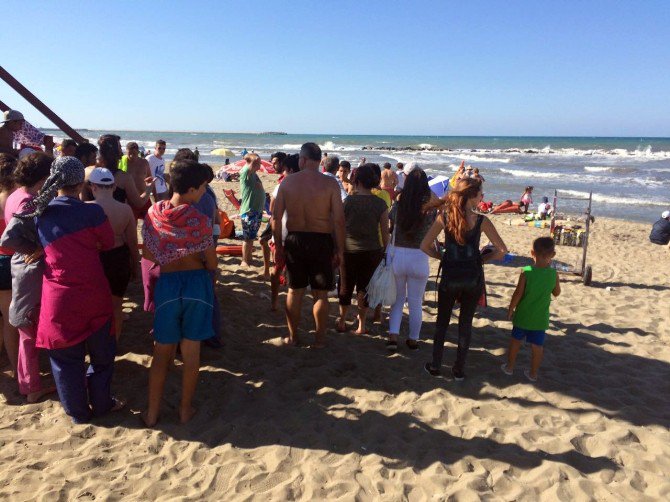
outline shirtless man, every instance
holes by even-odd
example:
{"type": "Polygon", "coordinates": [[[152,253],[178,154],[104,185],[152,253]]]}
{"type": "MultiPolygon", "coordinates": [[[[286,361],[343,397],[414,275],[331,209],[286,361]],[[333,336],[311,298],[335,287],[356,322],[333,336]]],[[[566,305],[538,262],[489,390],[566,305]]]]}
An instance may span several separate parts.
{"type": "MultiPolygon", "coordinates": [[[[142,193],[146,189],[146,184],[145,180],[152,177],[150,166],[148,161],[140,156],[139,145],[135,142],[129,142],[126,146],[126,154],[128,159],[127,172],[132,178],[137,188],[138,193],[142,193]]],[[[133,208],[133,213],[136,219],[143,219],[151,204],[150,198],[142,208],[133,208]]]]}
{"type": "Polygon", "coordinates": [[[314,143],[307,143],[302,146],[299,156],[299,166],[301,171],[286,178],[280,186],[272,214],[276,264],[281,265],[285,263],[288,271],[289,289],[286,304],[286,308],[289,336],[283,340],[286,345],[298,345],[297,331],[300,320],[302,302],[306,287],[310,285],[314,301],[313,312],[316,328],[314,349],[325,347],[328,312],[328,293],[334,286],[333,261],[337,267],[343,260],[345,234],[344,213],[339,186],[335,180],[320,173],[321,149],[314,143]],[[282,245],[282,219],[284,212],[288,213],[286,224],[288,234],[282,245]]]}
{"type": "Polygon", "coordinates": [[[381,173],[381,177],[380,188],[387,191],[389,194],[392,201],[395,197],[395,189],[399,182],[398,177],[395,172],[393,172],[391,168],[391,164],[387,162],[383,164],[383,169],[381,173]]]}
{"type": "Polygon", "coordinates": [[[118,201],[113,198],[114,184],[114,176],[108,169],[99,167],[92,170],[88,178],[89,185],[95,200],[92,202],[102,207],[114,231],[114,246],[111,250],[101,252],[100,256],[104,271],[111,289],[114,311],[114,321],[117,343],[121,334],[123,318],[122,303],[130,279],[139,277],[139,256],[137,242],[136,220],[129,205],[118,201]]]}

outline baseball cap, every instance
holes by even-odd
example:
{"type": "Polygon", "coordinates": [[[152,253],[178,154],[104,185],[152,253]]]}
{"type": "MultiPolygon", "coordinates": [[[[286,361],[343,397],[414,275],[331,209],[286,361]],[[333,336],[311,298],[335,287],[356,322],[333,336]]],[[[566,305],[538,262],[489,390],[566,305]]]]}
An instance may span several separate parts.
{"type": "Polygon", "coordinates": [[[106,168],[98,167],[91,171],[89,178],[89,182],[94,184],[101,185],[106,185],[108,186],[114,184],[114,177],[110,170],[106,168]]]}
{"type": "Polygon", "coordinates": [[[406,176],[410,174],[413,170],[418,169],[419,169],[419,165],[415,162],[409,162],[404,166],[403,171],[403,172],[406,176]]]}
{"type": "Polygon", "coordinates": [[[19,120],[24,120],[24,118],[23,114],[15,110],[8,110],[4,112],[4,119],[2,123],[19,120]]]}
{"type": "Polygon", "coordinates": [[[663,212],[661,216],[662,218],[667,219],[669,216],[670,218],[670,210],[667,210],[663,212]]]}

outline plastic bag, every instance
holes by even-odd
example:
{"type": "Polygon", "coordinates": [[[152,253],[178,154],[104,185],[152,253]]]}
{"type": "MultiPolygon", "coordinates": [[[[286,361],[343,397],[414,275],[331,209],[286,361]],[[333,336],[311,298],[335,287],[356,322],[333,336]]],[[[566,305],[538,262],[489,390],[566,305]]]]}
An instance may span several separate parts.
{"type": "Polygon", "coordinates": [[[392,267],[392,262],[385,255],[376,269],[367,287],[367,297],[369,308],[375,308],[379,305],[386,306],[390,306],[394,304],[396,300],[396,287],[394,275],[392,267]]]}

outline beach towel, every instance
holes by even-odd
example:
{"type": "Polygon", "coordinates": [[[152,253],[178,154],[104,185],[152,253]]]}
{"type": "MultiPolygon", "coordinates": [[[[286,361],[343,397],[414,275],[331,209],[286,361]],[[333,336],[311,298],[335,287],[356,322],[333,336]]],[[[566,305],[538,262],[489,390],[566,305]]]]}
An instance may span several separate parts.
{"type": "Polygon", "coordinates": [[[191,254],[204,251],[213,245],[211,218],[204,215],[190,204],[185,204],[174,207],[169,201],[161,201],[150,207],[142,228],[142,235],[144,244],[154,256],[160,265],[164,265],[191,254]]]}

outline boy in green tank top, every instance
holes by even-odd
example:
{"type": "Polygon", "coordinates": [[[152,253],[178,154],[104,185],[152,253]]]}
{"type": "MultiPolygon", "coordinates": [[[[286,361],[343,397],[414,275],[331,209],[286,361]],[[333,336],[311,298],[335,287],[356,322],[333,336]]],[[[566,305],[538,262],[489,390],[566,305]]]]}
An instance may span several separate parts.
{"type": "Polygon", "coordinates": [[[555,253],[555,247],[553,239],[549,237],[535,239],[531,253],[535,265],[523,267],[518,283],[511,300],[508,311],[508,319],[514,323],[507,356],[507,362],[500,367],[506,375],[512,375],[518,352],[524,339],[531,344],[531,369],[523,371],[527,378],[533,382],[537,380],[539,367],[543,356],[543,346],[546,330],[549,326],[549,309],[552,293],[555,298],[560,294],[560,284],[558,275],[555,269],[550,266],[555,253]]]}

